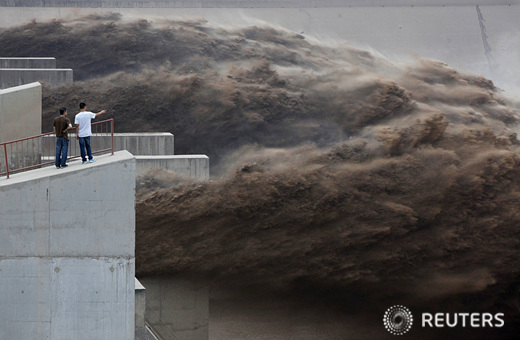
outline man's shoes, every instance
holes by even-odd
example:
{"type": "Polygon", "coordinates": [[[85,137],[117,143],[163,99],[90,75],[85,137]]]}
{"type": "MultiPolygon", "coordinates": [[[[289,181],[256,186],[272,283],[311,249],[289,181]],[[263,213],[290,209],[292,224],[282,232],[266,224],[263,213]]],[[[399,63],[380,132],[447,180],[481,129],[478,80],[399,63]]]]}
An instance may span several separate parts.
{"type": "Polygon", "coordinates": [[[89,160],[89,163],[92,163],[96,161],[93,157],[92,159],[89,160]]]}
{"type": "Polygon", "coordinates": [[[68,166],[66,163],[65,165],[61,165],[61,169],[62,168],[68,167],[68,166]]]}
{"type": "Polygon", "coordinates": [[[56,166],[57,169],[60,169],[60,166],[56,166]]]}
{"type": "Polygon", "coordinates": [[[82,161],[82,164],[86,164],[88,162],[86,161],[82,161]]]}

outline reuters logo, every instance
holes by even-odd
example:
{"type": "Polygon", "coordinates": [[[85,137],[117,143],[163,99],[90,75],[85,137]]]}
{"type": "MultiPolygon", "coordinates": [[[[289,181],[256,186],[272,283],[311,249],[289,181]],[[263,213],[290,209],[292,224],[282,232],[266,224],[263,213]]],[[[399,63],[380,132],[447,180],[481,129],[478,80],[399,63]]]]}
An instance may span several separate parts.
{"type": "Polygon", "coordinates": [[[413,318],[412,314],[409,309],[401,305],[396,305],[387,309],[384,315],[383,321],[386,329],[391,333],[395,335],[403,335],[411,329],[413,322],[413,318]]]}

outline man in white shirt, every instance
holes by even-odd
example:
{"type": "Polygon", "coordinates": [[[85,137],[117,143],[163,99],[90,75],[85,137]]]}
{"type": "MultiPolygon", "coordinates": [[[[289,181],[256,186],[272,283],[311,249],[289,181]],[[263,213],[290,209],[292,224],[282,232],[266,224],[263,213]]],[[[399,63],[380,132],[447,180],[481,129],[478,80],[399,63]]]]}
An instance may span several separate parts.
{"type": "Polygon", "coordinates": [[[106,112],[106,110],[102,110],[97,113],[93,113],[87,110],[87,105],[84,103],[80,103],[80,112],[75,116],[76,134],[77,138],[79,141],[82,163],[86,165],[87,161],[86,155],[88,158],[88,162],[92,163],[95,160],[92,155],[90,143],[90,136],[92,135],[91,128],[91,120],[102,114],[106,112]]]}

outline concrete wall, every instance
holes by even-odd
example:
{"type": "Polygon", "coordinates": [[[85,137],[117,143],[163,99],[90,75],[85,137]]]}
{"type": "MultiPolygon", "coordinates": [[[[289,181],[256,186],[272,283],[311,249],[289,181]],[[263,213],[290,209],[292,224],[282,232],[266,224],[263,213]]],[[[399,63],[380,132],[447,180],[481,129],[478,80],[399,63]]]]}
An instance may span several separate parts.
{"type": "Polygon", "coordinates": [[[0,68],[0,88],[6,88],[30,83],[38,81],[45,82],[54,86],[65,84],[73,82],[73,73],[72,69],[53,69],[21,68],[0,68]]]}
{"type": "Polygon", "coordinates": [[[114,146],[115,150],[127,150],[135,155],[174,155],[174,136],[170,133],[119,133],[114,135],[114,146]]]}
{"type": "Polygon", "coordinates": [[[43,57],[39,58],[25,57],[9,57],[7,58],[0,58],[0,68],[26,68],[47,69],[45,68],[52,69],[56,69],[56,59],[52,57],[43,57]]]}
{"type": "Polygon", "coordinates": [[[182,175],[200,180],[205,180],[209,179],[209,157],[205,155],[174,155],[168,156],[136,156],[136,175],[141,176],[151,169],[163,169],[175,172],[182,175]]]}
{"type": "Polygon", "coordinates": [[[147,310],[147,319],[160,334],[165,339],[192,340],[208,340],[209,303],[209,296],[208,287],[204,285],[184,280],[168,277],[147,277],[139,279],[146,288],[147,310]]]}
{"type": "Polygon", "coordinates": [[[105,155],[99,157],[97,162],[88,166],[72,162],[67,169],[59,170],[49,167],[13,175],[10,179],[0,178],[0,266],[0,339],[86,339],[134,339],[135,296],[134,287],[135,264],[135,159],[130,153],[122,151],[113,156],[105,155]]]}
{"type": "Polygon", "coordinates": [[[24,85],[2,90],[0,90],[0,142],[5,142],[30,136],[41,134],[41,120],[42,110],[41,106],[42,96],[41,84],[35,82],[30,84],[24,85]]]}
{"type": "MultiPolygon", "coordinates": [[[[40,134],[41,132],[41,116],[42,112],[41,105],[42,91],[40,83],[31,83],[31,84],[0,90],[0,143],[19,139],[40,134]]],[[[16,144],[16,146],[7,148],[9,165],[10,170],[14,170],[23,167],[39,163],[41,152],[41,140],[34,140],[16,144]]],[[[6,162],[3,147],[0,153],[0,173],[5,172],[6,168],[6,162]]]]}
{"type": "MultiPolygon", "coordinates": [[[[118,133],[114,135],[114,150],[118,151],[122,150],[126,150],[135,155],[174,155],[174,136],[170,133],[118,133]]],[[[92,143],[99,143],[100,147],[107,146],[111,143],[109,134],[104,136],[96,136],[92,137],[92,143]]],[[[71,121],[74,121],[72,117],[71,121]]]]}

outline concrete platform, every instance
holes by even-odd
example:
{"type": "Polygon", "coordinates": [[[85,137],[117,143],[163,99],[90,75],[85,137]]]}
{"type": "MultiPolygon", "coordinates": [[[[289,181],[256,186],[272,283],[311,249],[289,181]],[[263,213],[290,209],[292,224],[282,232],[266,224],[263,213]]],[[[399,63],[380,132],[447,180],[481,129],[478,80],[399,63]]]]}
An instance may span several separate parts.
{"type": "Polygon", "coordinates": [[[66,169],[57,169],[53,166],[11,175],[9,179],[0,177],[0,266],[0,339],[108,339],[133,340],[135,332],[135,294],[134,287],[135,265],[135,158],[128,152],[122,151],[112,155],[100,155],[95,163],[82,165],[80,161],[72,161],[66,169]]]}
{"type": "Polygon", "coordinates": [[[56,169],[54,165],[45,167],[38,169],[18,173],[10,174],[10,178],[6,180],[5,176],[0,177],[0,193],[2,186],[10,185],[14,183],[29,181],[28,180],[48,177],[52,179],[56,176],[62,176],[66,174],[73,173],[81,170],[90,169],[95,169],[104,166],[113,162],[118,162],[128,158],[132,159],[135,164],[135,158],[131,153],[124,151],[115,152],[114,155],[109,154],[97,155],[93,157],[97,160],[93,163],[82,164],[81,159],[75,159],[68,162],[69,167],[61,169],[56,169]]]}

